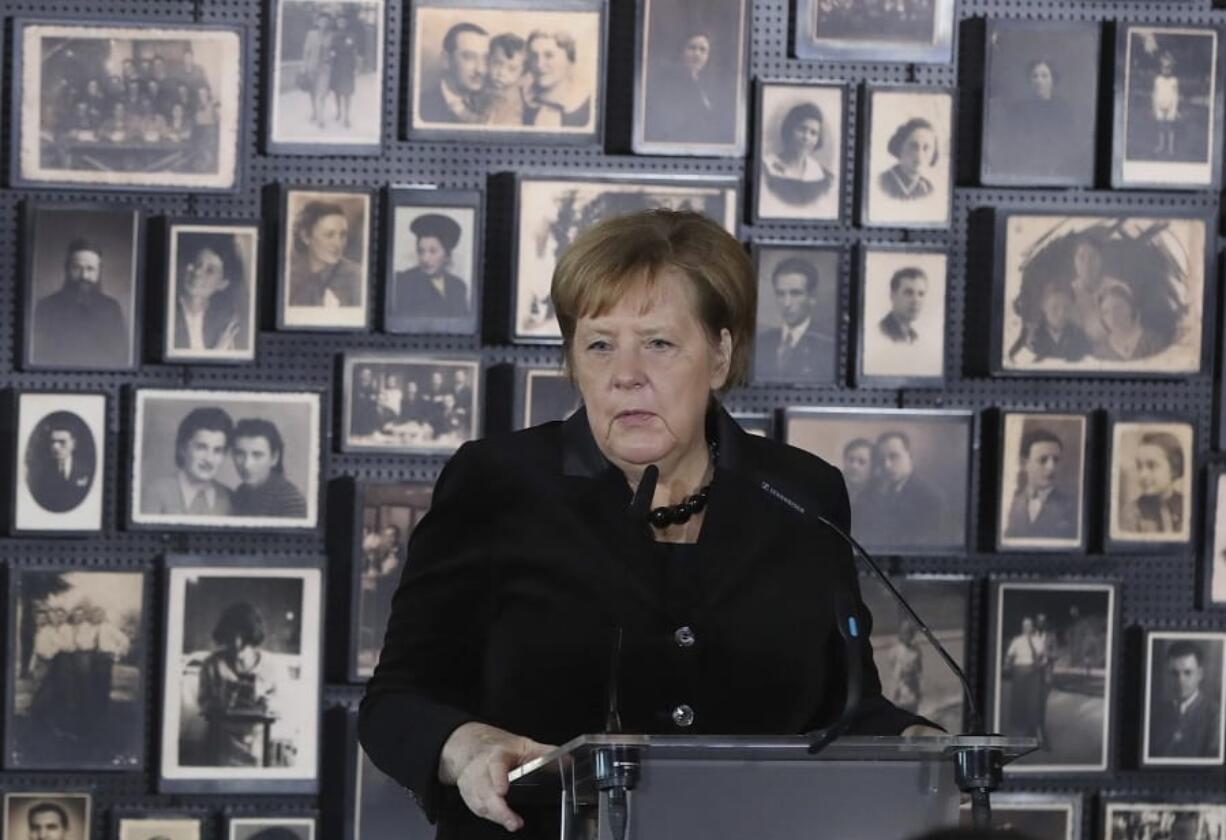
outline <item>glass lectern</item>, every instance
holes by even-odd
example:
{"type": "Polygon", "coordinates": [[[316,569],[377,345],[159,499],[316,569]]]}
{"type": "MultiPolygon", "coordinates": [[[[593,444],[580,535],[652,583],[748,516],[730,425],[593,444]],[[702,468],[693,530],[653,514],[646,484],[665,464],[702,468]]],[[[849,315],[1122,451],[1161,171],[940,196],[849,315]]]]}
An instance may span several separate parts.
{"type": "Polygon", "coordinates": [[[933,827],[957,824],[960,792],[982,783],[985,772],[999,780],[999,767],[1036,748],[1034,738],[948,736],[930,737],[842,737],[812,756],[805,737],[585,735],[512,772],[511,802],[561,798],[561,840],[814,840],[905,840],[933,827]]]}

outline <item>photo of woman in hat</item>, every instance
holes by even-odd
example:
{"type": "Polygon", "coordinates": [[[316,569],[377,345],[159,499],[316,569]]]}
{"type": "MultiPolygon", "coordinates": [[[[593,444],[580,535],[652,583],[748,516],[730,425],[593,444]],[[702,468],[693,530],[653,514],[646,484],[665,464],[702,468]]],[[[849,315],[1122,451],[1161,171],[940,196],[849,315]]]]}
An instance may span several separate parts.
{"type": "Polygon", "coordinates": [[[394,261],[396,268],[392,276],[388,299],[387,326],[389,330],[399,332],[452,331],[452,326],[435,324],[439,319],[456,322],[454,329],[461,329],[472,320],[469,284],[461,275],[467,274],[473,260],[464,252],[471,247],[471,235],[464,235],[465,226],[450,212],[437,208],[397,207],[395,222],[396,239],[394,261]],[[464,239],[461,253],[456,251],[464,239]]]}

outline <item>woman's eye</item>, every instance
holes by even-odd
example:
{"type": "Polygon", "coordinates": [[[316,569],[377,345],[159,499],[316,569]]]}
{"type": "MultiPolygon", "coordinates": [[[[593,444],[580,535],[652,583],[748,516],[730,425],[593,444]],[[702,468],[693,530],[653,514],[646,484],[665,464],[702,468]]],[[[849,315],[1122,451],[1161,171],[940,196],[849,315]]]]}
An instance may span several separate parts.
{"type": "Polygon", "coordinates": [[[649,340],[649,346],[655,349],[663,349],[670,348],[674,346],[672,342],[662,338],[657,338],[649,340]]]}
{"type": "Polygon", "coordinates": [[[602,340],[596,340],[588,343],[588,350],[603,351],[609,349],[609,342],[602,340]]]}

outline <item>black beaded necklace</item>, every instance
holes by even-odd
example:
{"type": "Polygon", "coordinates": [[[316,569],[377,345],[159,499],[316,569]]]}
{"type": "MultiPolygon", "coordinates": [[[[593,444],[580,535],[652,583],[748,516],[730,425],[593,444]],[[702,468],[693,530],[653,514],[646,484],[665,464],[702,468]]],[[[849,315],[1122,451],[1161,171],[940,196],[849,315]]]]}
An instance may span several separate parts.
{"type": "MultiPolygon", "coordinates": [[[[711,481],[678,504],[653,508],[649,515],[649,522],[654,528],[662,529],[675,525],[683,524],[691,519],[695,515],[703,511],[708,503],[711,481]]],[[[711,464],[715,464],[719,446],[713,442],[709,445],[711,464]]]]}

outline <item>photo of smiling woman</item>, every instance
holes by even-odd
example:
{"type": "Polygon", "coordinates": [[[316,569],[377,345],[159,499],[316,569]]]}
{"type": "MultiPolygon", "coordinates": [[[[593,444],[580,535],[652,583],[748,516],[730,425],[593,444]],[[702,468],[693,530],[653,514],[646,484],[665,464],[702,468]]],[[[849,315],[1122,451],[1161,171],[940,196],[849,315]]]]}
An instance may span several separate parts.
{"type": "Polygon", "coordinates": [[[864,181],[861,211],[861,224],[872,226],[918,227],[947,227],[951,216],[952,172],[951,158],[952,124],[952,96],[947,89],[910,87],[869,89],[869,139],[867,153],[867,176],[864,181]]]}
{"type": "Polygon", "coordinates": [[[309,191],[290,188],[286,191],[283,209],[281,300],[278,322],[279,329],[362,329],[368,325],[367,281],[369,257],[370,194],[365,192],[309,191]]]}
{"type": "Polygon", "coordinates": [[[254,225],[200,225],[183,223],[172,225],[169,234],[164,358],[168,361],[249,362],[255,359],[256,267],[258,263],[258,228],[254,225]]]}

